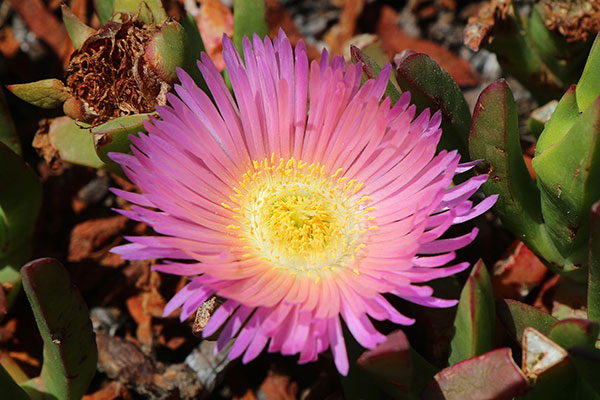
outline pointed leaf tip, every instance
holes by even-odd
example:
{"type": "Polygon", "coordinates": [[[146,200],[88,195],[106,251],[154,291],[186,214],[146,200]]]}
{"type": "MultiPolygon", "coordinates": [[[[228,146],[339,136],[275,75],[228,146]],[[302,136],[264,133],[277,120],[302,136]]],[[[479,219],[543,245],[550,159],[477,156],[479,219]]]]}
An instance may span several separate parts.
{"type": "Polygon", "coordinates": [[[75,49],[80,49],[83,44],[91,35],[95,33],[94,29],[88,26],[78,19],[77,17],[66,4],[62,4],[61,6],[63,21],[67,30],[69,36],[75,49]]]}
{"type": "Polygon", "coordinates": [[[68,93],[64,85],[60,80],[54,79],[48,79],[29,83],[8,85],[6,86],[14,95],[27,102],[38,107],[49,109],[55,108],[61,106],[68,97],[68,93]]]}
{"type": "Polygon", "coordinates": [[[393,58],[396,65],[396,79],[402,91],[410,91],[412,100],[420,113],[428,107],[432,112],[440,110],[442,114],[442,137],[437,149],[458,150],[465,162],[469,155],[467,142],[469,129],[471,125],[471,116],[468,105],[458,85],[446,71],[438,65],[438,63],[426,54],[406,51],[393,58]]]}
{"type": "MultiPolygon", "coordinates": [[[[82,397],[96,372],[97,349],[88,310],[79,292],[70,281],[69,274],[59,262],[50,258],[43,258],[28,263],[20,270],[24,289],[33,311],[36,322],[44,343],[44,358],[41,374],[44,392],[58,399],[76,399],[82,397]]],[[[35,381],[29,381],[31,389],[36,387],[35,381]]]]}
{"type": "Polygon", "coordinates": [[[492,350],[495,325],[495,310],[494,301],[490,278],[485,265],[481,259],[475,265],[461,293],[454,325],[455,332],[451,344],[451,354],[449,360],[450,365],[477,356],[492,350]]]}

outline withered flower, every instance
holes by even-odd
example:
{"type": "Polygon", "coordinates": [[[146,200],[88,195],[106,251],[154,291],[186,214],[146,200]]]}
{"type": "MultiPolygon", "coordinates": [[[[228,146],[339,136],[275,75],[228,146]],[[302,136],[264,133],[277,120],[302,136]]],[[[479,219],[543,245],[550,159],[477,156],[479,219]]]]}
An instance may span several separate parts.
{"type": "Polygon", "coordinates": [[[66,114],[75,119],[96,125],[120,116],[153,112],[156,105],[166,105],[166,94],[172,87],[173,77],[161,72],[159,64],[161,57],[155,58],[154,39],[161,34],[163,28],[173,29],[175,22],[169,21],[160,26],[146,24],[134,15],[120,12],[120,20],[111,20],[85,41],[81,47],[72,54],[66,73],[66,87],[71,96],[63,106],[66,114]]]}

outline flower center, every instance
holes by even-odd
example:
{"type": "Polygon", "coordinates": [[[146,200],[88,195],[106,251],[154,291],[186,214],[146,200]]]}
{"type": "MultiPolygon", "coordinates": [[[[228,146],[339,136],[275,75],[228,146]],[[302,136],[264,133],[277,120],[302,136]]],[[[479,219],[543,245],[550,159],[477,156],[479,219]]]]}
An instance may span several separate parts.
{"type": "Polygon", "coordinates": [[[222,204],[236,212],[240,225],[231,225],[227,228],[237,231],[239,237],[245,241],[243,257],[258,257],[275,268],[296,275],[316,276],[317,281],[324,271],[334,271],[339,267],[349,267],[358,272],[352,265],[360,250],[365,247],[364,241],[367,232],[378,227],[369,224],[371,218],[366,214],[374,208],[366,206],[370,199],[366,196],[360,197],[357,193],[363,185],[345,177],[338,178],[341,169],[329,176],[324,173],[325,167],[317,163],[309,165],[302,161],[280,159],[277,163],[273,154],[271,158],[254,163],[254,170],[249,170],[234,190],[237,194],[231,198],[235,205],[222,204]]]}

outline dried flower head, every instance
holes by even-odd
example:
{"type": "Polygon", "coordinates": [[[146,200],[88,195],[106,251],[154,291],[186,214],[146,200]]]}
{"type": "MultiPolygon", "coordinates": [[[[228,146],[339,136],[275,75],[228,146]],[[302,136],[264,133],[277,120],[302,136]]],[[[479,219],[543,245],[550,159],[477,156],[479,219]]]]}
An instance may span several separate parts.
{"type": "Polygon", "coordinates": [[[66,73],[66,85],[71,96],[64,105],[65,112],[73,118],[96,125],[120,116],[153,112],[156,106],[166,104],[166,94],[172,87],[172,82],[166,81],[156,72],[145,56],[148,47],[154,35],[162,30],[160,26],[146,24],[135,16],[127,13],[120,13],[120,20],[112,19],[97,32],[89,37],[72,55],[66,73]]]}
{"type": "Polygon", "coordinates": [[[162,119],[153,118],[145,125],[148,133],[132,138],[133,155],[112,154],[142,193],[114,192],[136,205],[119,212],[156,230],[157,236],[127,237],[130,242],[112,250],[128,259],[164,259],[153,269],[190,278],[190,282],[165,306],[165,316],[182,306],[181,320],[188,318],[203,302],[215,295],[225,299],[202,330],[206,338],[221,329],[217,349],[236,336],[229,358],[243,357],[244,363],[253,359],[266,347],[271,352],[300,355],[299,362],[310,362],[330,348],[339,372],[346,374],[349,366],[342,331],[342,319],[361,346],[372,348],[386,339],[374,327],[370,318],[404,324],[414,322],[389,304],[384,293],[431,307],[450,307],[457,302],[433,297],[431,288],[419,284],[464,270],[468,263],[444,266],[455,258],[455,250],[469,244],[477,234],[476,229],[461,237],[439,239],[451,225],[466,221],[489,209],[496,197],[487,198],[475,206],[468,199],[488,177],[478,176],[452,187],[452,177],[473,167],[476,163],[460,164],[457,151],[435,153],[440,136],[440,112],[431,117],[428,110],[417,117],[406,92],[393,107],[389,98],[382,98],[392,68],[386,66],[376,80],[369,80],[361,86],[361,65],[345,66],[343,58],[323,53],[320,63],[308,63],[305,46],[301,41],[294,51],[282,31],[276,40],[244,39],[243,61],[230,40],[224,37],[224,57],[235,94],[233,98],[212,62],[204,53],[198,65],[210,89],[214,102],[182,71],[178,71],[182,85],[174,87],[178,95],[167,95],[170,105],[156,108],[162,119]]]}

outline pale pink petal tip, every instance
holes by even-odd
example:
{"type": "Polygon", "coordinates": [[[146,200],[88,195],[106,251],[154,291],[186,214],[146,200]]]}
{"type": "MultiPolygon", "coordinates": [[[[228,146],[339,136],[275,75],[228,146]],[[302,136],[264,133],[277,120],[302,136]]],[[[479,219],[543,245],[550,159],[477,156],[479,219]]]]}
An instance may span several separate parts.
{"type": "Polygon", "coordinates": [[[301,40],[293,49],[283,30],[276,39],[243,38],[243,59],[230,38],[223,36],[223,54],[232,86],[231,92],[209,57],[203,53],[197,65],[211,93],[202,93],[187,71],[176,69],[180,82],[168,96],[169,105],[157,107],[159,116],[145,123],[146,132],[131,137],[132,154],[109,153],[138,189],[129,192],[113,188],[113,193],[132,204],[117,212],[154,230],[152,235],[126,237],[127,242],[110,250],[128,260],[157,260],[151,270],[189,278],[189,282],[164,306],[165,317],[179,310],[179,319],[189,319],[204,302],[215,296],[222,304],[214,310],[202,334],[206,337],[218,333],[216,352],[234,340],[229,357],[249,362],[265,351],[297,356],[299,363],[311,362],[330,349],[337,370],[346,376],[350,367],[341,323],[364,348],[373,348],[386,339],[375,327],[373,320],[409,325],[415,320],[398,312],[387,299],[394,296],[428,307],[451,307],[457,300],[436,298],[432,288],[421,284],[463,271],[469,264],[455,260],[457,251],[473,242],[477,229],[456,237],[447,234],[451,226],[478,217],[492,207],[498,196],[472,200],[488,177],[478,175],[454,186],[453,176],[473,169],[480,160],[461,163],[457,151],[436,151],[441,135],[442,113],[425,110],[419,116],[406,91],[395,104],[384,94],[392,69],[385,65],[378,77],[361,84],[361,64],[346,67],[343,58],[324,52],[319,62],[309,62],[305,45],[301,40]],[[318,229],[319,235],[300,233],[306,227],[318,229]],[[323,229],[323,220],[330,221],[335,230],[323,229]]]}

